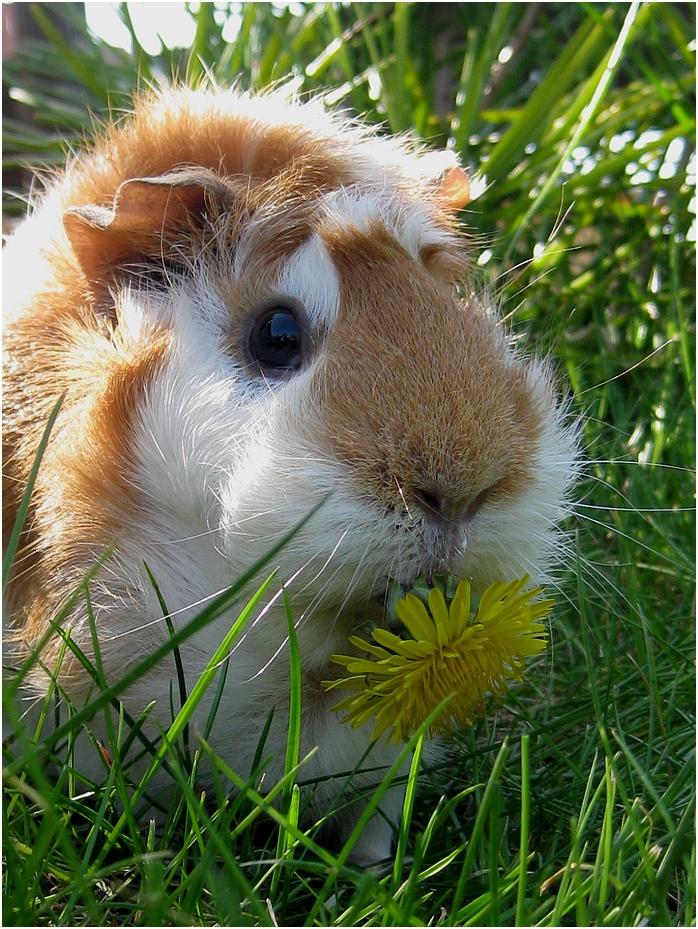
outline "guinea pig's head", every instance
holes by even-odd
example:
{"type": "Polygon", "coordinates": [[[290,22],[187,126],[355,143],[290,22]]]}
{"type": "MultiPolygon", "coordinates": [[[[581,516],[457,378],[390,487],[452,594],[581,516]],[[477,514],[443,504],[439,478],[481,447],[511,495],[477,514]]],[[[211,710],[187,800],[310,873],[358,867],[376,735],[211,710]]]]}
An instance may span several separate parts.
{"type": "Polygon", "coordinates": [[[561,546],[557,529],[575,461],[575,434],[547,363],[515,351],[495,308],[472,284],[469,243],[453,218],[466,199],[465,178],[454,163],[435,163],[406,145],[380,139],[299,104],[281,108],[276,98],[246,101],[236,96],[181,94],[147,105],[127,128],[113,134],[105,151],[120,173],[108,197],[75,180],[63,221],[76,259],[92,290],[95,310],[121,356],[136,359],[160,346],[133,411],[125,475],[132,501],[130,536],[170,543],[169,558],[184,550],[181,571],[188,577],[205,575],[214,559],[233,582],[320,502],[325,501],[278,557],[282,577],[306,624],[329,613],[355,623],[392,577],[407,585],[419,575],[447,570],[472,579],[475,588],[528,573],[542,581],[561,546]]]}

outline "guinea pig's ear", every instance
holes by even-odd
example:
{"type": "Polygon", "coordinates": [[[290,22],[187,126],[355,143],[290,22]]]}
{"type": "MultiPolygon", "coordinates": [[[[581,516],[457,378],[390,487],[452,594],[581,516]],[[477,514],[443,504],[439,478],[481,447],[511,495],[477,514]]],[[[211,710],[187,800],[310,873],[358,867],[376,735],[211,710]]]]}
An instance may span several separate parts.
{"type": "Polygon", "coordinates": [[[67,209],[63,216],[64,226],[79,264],[90,282],[99,282],[111,271],[127,263],[152,255],[161,255],[175,234],[188,225],[201,226],[205,220],[213,219],[232,208],[234,196],[232,189],[217,174],[202,168],[192,168],[155,177],[129,179],[121,183],[117,190],[111,207],[90,204],[67,209]]]}
{"type": "Polygon", "coordinates": [[[470,183],[468,177],[460,167],[452,167],[443,174],[438,185],[436,196],[437,202],[447,212],[456,212],[462,209],[471,201],[470,190],[470,183]]]}

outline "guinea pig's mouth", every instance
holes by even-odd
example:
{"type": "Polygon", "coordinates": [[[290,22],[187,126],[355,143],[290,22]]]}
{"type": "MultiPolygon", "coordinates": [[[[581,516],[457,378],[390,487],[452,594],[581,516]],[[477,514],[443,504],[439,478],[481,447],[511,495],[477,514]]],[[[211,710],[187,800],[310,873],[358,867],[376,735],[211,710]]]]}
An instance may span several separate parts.
{"type": "Polygon", "coordinates": [[[302,594],[297,602],[311,613],[320,613],[332,618],[345,633],[365,627],[386,626],[398,591],[402,591],[401,597],[416,586],[431,587],[434,577],[452,576],[460,578],[464,576],[465,537],[462,531],[433,530],[410,533],[410,547],[387,564],[375,557],[372,564],[361,565],[362,558],[357,558],[359,563],[351,567],[351,562],[345,565],[346,571],[337,571],[330,583],[325,583],[324,590],[318,591],[314,582],[307,587],[308,601],[304,604],[302,594]]]}
{"type": "Polygon", "coordinates": [[[461,533],[440,533],[434,538],[423,542],[422,550],[416,558],[411,559],[400,569],[391,574],[386,578],[386,582],[395,581],[406,589],[410,588],[418,578],[423,577],[429,583],[435,574],[457,574],[463,570],[463,559],[465,552],[465,542],[461,533]]]}

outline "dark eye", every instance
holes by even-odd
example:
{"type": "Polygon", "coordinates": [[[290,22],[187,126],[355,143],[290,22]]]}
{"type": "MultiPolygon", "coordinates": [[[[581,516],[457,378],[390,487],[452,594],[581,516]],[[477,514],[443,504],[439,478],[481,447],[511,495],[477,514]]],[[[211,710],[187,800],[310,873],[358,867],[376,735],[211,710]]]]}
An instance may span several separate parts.
{"type": "Polygon", "coordinates": [[[264,311],[253,323],[248,336],[248,349],[252,362],[265,374],[278,377],[290,372],[297,371],[303,363],[305,335],[297,311],[290,307],[281,305],[275,305],[264,311]]]}

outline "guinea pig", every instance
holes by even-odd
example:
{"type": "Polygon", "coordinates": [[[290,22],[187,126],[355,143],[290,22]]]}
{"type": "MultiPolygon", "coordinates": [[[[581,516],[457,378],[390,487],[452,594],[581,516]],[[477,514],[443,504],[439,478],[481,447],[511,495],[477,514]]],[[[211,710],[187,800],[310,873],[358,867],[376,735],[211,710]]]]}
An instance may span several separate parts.
{"type": "MultiPolygon", "coordinates": [[[[452,152],[431,153],[406,140],[393,140],[326,109],[319,100],[300,102],[277,91],[255,96],[228,90],[178,88],[139,97],[131,114],[105,129],[89,149],[74,156],[6,246],[4,266],[3,518],[7,540],[47,421],[60,395],[64,399],[41,462],[4,606],[14,663],[42,644],[41,660],[28,675],[26,700],[38,701],[55,683],[77,708],[94,696],[94,678],[50,627],[58,613],[80,651],[94,660],[93,622],[104,676],[110,685],[169,639],[163,604],[176,631],[241,576],[320,504],[264,570],[277,569],[276,580],[233,647],[209,745],[246,780],[265,724],[274,709],[265,747],[268,784],[282,777],[289,716],[289,631],[281,584],[290,602],[301,666],[301,756],[316,750],[303,769],[303,780],[317,782],[309,807],[321,816],[343,791],[364,789],[398,758],[399,748],[383,739],[370,743],[371,724],[352,729],[332,710],[343,694],[322,688],[353,629],[375,615],[390,578],[408,586],[419,576],[447,570],[470,580],[475,590],[525,575],[545,583],[564,546],[559,528],[577,458],[577,432],[548,363],[517,351],[491,302],[472,286],[471,245],[455,216],[467,201],[467,181],[452,152]],[[92,570],[89,594],[64,605],[92,570]]],[[[152,738],[171,721],[177,669],[171,653],[119,698],[135,720],[154,701],[144,729],[152,738]]],[[[390,790],[353,850],[358,861],[388,857],[403,798],[400,787],[390,790]]],[[[179,646],[189,692],[240,610],[239,602],[179,646]]],[[[74,757],[84,776],[98,779],[105,763],[87,737],[74,757]]],[[[357,803],[336,818],[341,839],[350,834],[362,809],[357,803]]],[[[215,695],[211,686],[191,721],[203,732],[215,695]]],[[[99,715],[89,724],[97,738],[105,732],[99,715]]]]}

